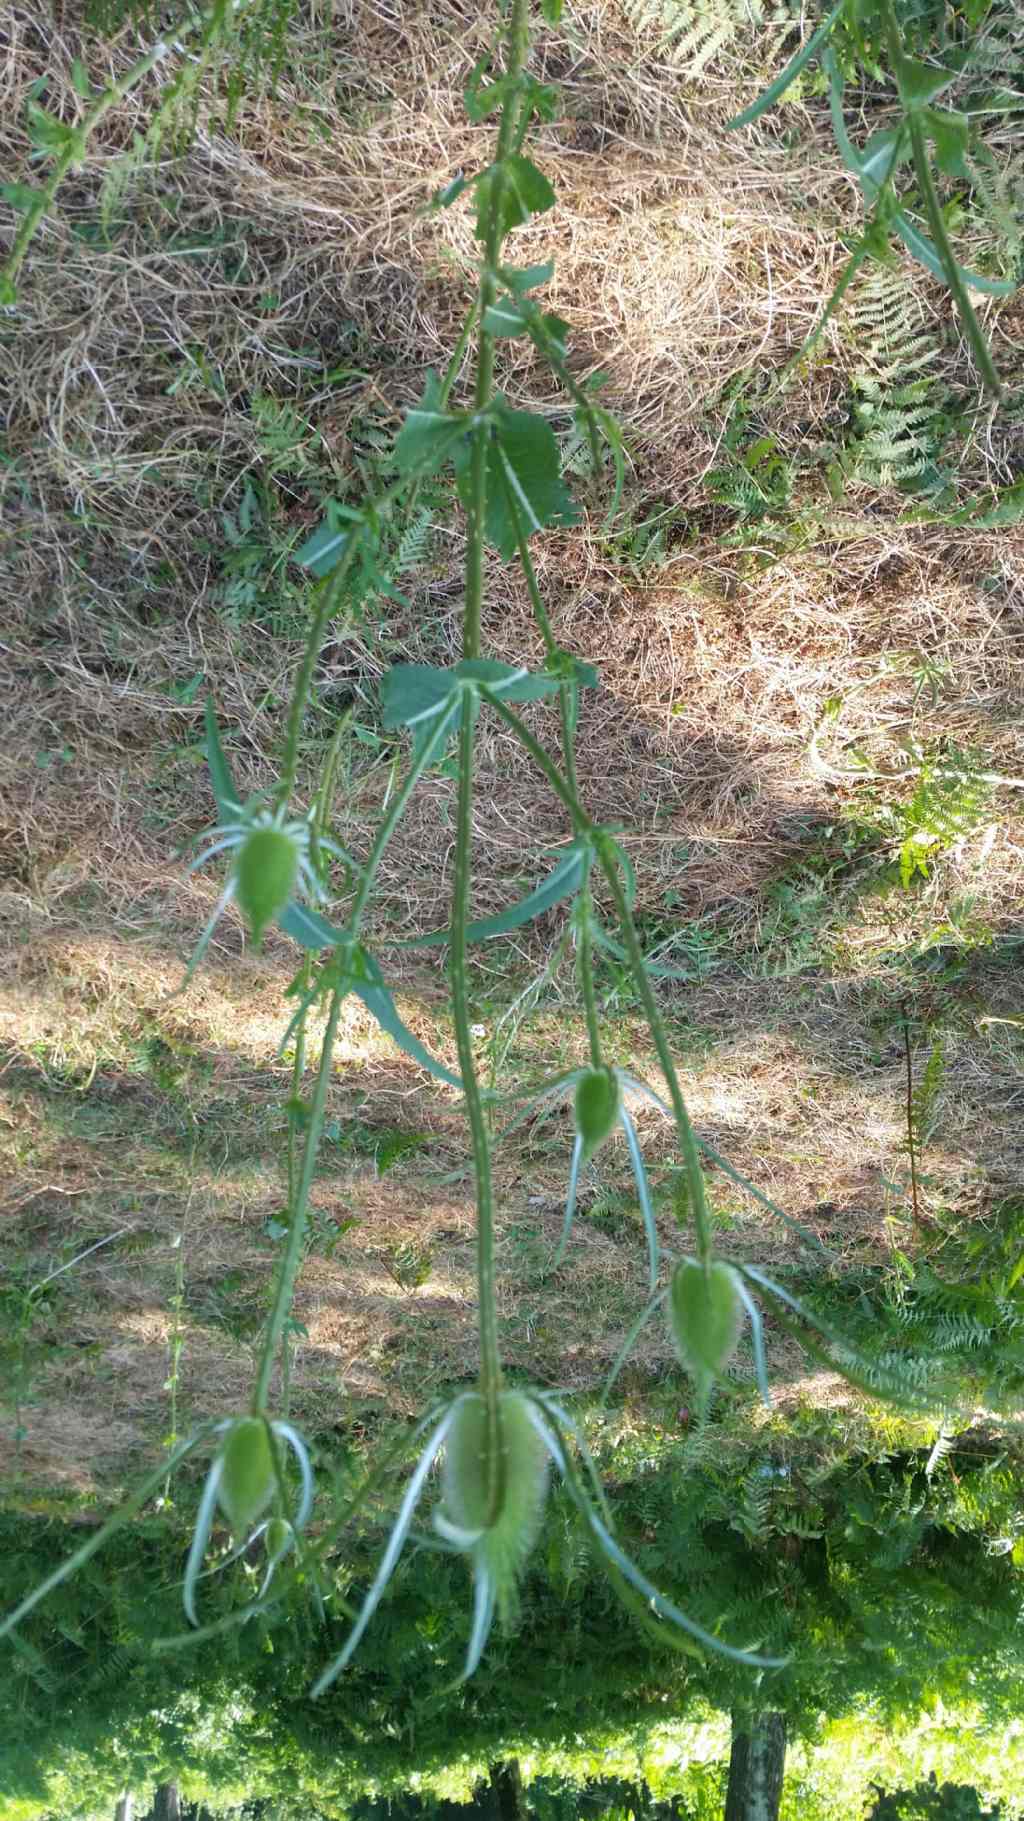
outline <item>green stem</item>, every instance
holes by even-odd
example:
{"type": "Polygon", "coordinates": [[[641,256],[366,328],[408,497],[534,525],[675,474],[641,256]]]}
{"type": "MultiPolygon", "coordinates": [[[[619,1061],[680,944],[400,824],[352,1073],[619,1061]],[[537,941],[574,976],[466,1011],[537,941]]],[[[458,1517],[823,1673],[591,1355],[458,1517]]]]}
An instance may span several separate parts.
{"type": "Polygon", "coordinates": [[[970,344],[986,387],[997,400],[1002,400],[1003,389],[949,240],[944,219],[930,169],[920,117],[915,109],[907,115],[915,172],[921,189],[926,214],[941,262],[967,339],[970,344]]]}
{"type": "MultiPolygon", "coordinates": [[[[581,917],[577,950],[577,969],[584,1005],[591,1061],[595,1067],[601,1066],[603,1060],[593,972],[593,955],[590,922],[591,901],[588,887],[581,895],[581,917]]],[[[515,529],[517,548],[534,614],[545,644],[546,660],[550,663],[560,655],[532,562],[518,504],[503,472],[502,481],[507,507],[515,529]]],[[[576,702],[576,684],[566,679],[560,684],[559,695],[562,752],[567,783],[573,799],[578,802],[579,794],[575,758],[576,702]]]]}
{"type": "Polygon", "coordinates": [[[22,219],[3,270],[6,280],[13,285],[40,222],[52,207],[59,189],[68,172],[84,155],[89,137],[104,118],[161,61],[168,55],[171,43],[192,34],[200,22],[205,30],[210,24],[212,15],[201,21],[185,19],[177,22],[117,81],[101,94],[87,111],[65,148],[56,155],[53,169],[22,219]]]}
{"type": "Polygon", "coordinates": [[[571,814],[576,832],[591,839],[613,897],[623,941],[668,1090],[677,1128],[691,1204],[696,1225],[698,1250],[702,1262],[707,1266],[712,1256],[711,1219],[697,1141],[681,1091],[664,1024],[652,991],[633,917],[619,874],[618,863],[608,837],[589,819],[575,794],[543,748],[523,722],[500,698],[482,686],[479,692],[507,724],[533,758],[571,814]]]}
{"type": "Polygon", "coordinates": [[[322,592],[308,632],[302,659],[293,689],[286,729],[281,775],[276,794],[278,808],[288,803],[294,790],[297,775],[302,724],[310,692],[313,672],[328,622],[337,608],[348,572],[356,554],[358,536],[355,529],[335,570],[322,592]]]}
{"type": "Polygon", "coordinates": [[[1003,399],[1002,386],[972,304],[962,274],[951,245],[928,159],[921,109],[911,101],[904,100],[901,71],[905,68],[904,49],[892,0],[884,0],[884,18],[890,63],[904,102],[904,124],[910,136],[913,164],[936,249],[967,339],[971,346],[985,385],[997,400],[1003,399]]]}
{"type": "MultiPolygon", "coordinates": [[[[474,402],[477,413],[485,411],[492,398],[494,366],[494,336],[486,327],[486,314],[496,301],[500,255],[504,236],[501,217],[502,163],[513,148],[518,115],[518,97],[514,92],[502,109],[495,155],[495,179],[491,188],[491,207],[483,239],[484,249],[478,295],[479,324],[474,402]]],[[[474,659],[480,655],[488,443],[491,427],[484,421],[473,431],[468,512],[465,597],[463,628],[463,658],[474,659]]],[[[505,75],[514,83],[523,71],[528,45],[529,0],[512,0],[508,31],[509,51],[505,75]]]]}
{"type": "MultiPolygon", "coordinates": [[[[480,1385],[487,1404],[489,1434],[495,1444],[498,1436],[498,1398],[502,1384],[498,1344],[494,1260],[494,1217],[489,1134],[475,1067],[469,1002],[467,926],[470,912],[474,746],[476,704],[467,691],[460,734],[455,864],[452,902],[450,959],[453,1013],[460,1070],[471,1139],[476,1184],[478,1311],[481,1360],[480,1385]]],[[[488,1460],[497,1468],[500,1451],[494,1444],[488,1448],[488,1460]]],[[[492,1502],[496,1502],[496,1489],[492,1487],[492,1502]]]]}
{"type": "MultiPolygon", "coordinates": [[[[517,550],[530,598],[532,610],[544,641],[546,662],[550,662],[558,656],[558,648],[545,604],[541,595],[529,550],[527,533],[524,529],[521,512],[503,468],[500,477],[505,500],[515,531],[517,550]]],[[[566,720],[563,713],[563,727],[566,720]]]]}
{"type": "Polygon", "coordinates": [[[332,994],[305,1143],[301,1172],[294,1202],[290,1209],[288,1240],[278,1273],[273,1304],[263,1344],[252,1401],[252,1414],[265,1415],[272,1371],[290,1309],[304,1244],[309,1196],[325,1114],[327,1093],[331,1076],[334,1045],[341,1008],[348,991],[347,982],[342,980],[332,994]]]}
{"type": "Polygon", "coordinates": [[[698,1255],[705,1268],[710,1264],[712,1256],[711,1219],[697,1141],[681,1090],[664,1024],[654,996],[632,914],[620,877],[614,854],[608,850],[607,840],[599,840],[597,849],[599,859],[615,904],[624,945],[628,955],[636,988],[642,1004],[668,1090],[675,1118],[691,1205],[696,1227],[698,1255]]]}
{"type": "Polygon", "coordinates": [[[446,408],[479,315],[480,301],[478,294],[468,312],[466,319],[441,383],[438,401],[440,410],[446,408]]]}
{"type": "Polygon", "coordinates": [[[439,719],[436,727],[424,745],[387,810],[378,830],[371,852],[363,869],[347,923],[355,938],[372,886],[375,875],[394,830],[403,813],[413,789],[423,772],[433,760],[451,729],[455,714],[453,707],[439,719]]]}
{"type": "Polygon", "coordinates": [[[580,894],[580,918],[577,954],[577,966],[585,1014],[591,1062],[595,1068],[602,1065],[603,1059],[594,979],[591,929],[592,901],[589,885],[585,885],[580,894]]]}
{"type": "Polygon", "coordinates": [[[577,834],[594,837],[600,832],[597,826],[590,820],[570,785],[562,776],[544,748],[526,725],[503,700],[481,683],[478,690],[482,698],[499,714],[533,758],[556,794],[568,810],[577,834]]]}

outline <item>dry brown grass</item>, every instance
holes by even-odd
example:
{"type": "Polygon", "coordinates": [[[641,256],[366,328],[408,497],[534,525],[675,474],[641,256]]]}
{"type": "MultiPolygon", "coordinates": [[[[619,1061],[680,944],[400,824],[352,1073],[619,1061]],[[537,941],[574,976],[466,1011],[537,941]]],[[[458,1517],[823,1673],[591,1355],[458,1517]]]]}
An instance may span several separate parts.
{"type": "MultiPolygon", "coordinates": [[[[123,195],[109,243],[96,233],[96,192],[153,101],[145,92],[123,109],[68,187],[27,262],[21,307],[0,326],[7,466],[0,472],[9,609],[3,643],[0,915],[11,1255],[37,1265],[123,1222],[163,1241],[136,1258],[99,1254],[75,1303],[74,1330],[99,1366],[44,1368],[28,1447],[44,1479],[80,1436],[74,1473],[103,1475],[162,1425],[173,1236],[184,1228],[190,1305],[182,1397],[190,1411],[231,1408],[243,1394],[252,1348],[195,1312],[231,1269],[240,1271],[256,1311],[270,1256],[259,1235],[282,1196],[280,997],[296,958],[283,938],[253,959],[228,915],[189,994],[176,996],[183,964],[218,888],[183,857],[212,812],[200,756],[199,673],[213,690],[243,788],[266,785],[296,652],[295,624],[234,623],[223,602],[221,509],[237,513],[245,482],[273,470],[254,400],[290,402],[305,421],[301,458],[276,470],[277,532],[302,534],[366,449],[367,426],[389,432],[451,344],[470,292],[474,249],[465,209],[423,215],[433,188],[483,157],[487,133],[465,125],[460,90],[489,33],[478,8],[336,7],[328,56],[314,6],[276,94],[248,105],[231,134],[209,114],[188,157],[144,168],[123,195]],[[147,1047],[160,1040],[181,1076],[162,1086],[147,1047]]],[[[1020,789],[997,787],[988,824],[960,843],[914,899],[842,899],[840,929],[779,979],[768,940],[773,882],[812,857],[859,795],[835,751],[816,762],[809,740],[830,697],[849,701],[843,728],[890,766],[911,687],[886,661],[916,651],[950,667],[929,735],[983,748],[995,773],[1020,778],[1024,536],[901,520],[903,497],[855,487],[833,508],[813,452],[840,435],[856,351],[840,318],[811,372],[775,401],[754,393],[755,426],[806,472],[817,533],[769,567],[721,540],[729,518],[706,491],[726,434],[725,387],[751,367],[772,373],[809,330],[838,271],[837,230],[852,204],[816,107],[788,110],[797,143],[784,149],[777,123],[732,137],[721,126],[752,78],[735,58],[698,91],[638,39],[615,5],[572,7],[566,30],[540,38],[537,68],[564,85],[564,113],[538,137],[559,206],[516,239],[517,260],[557,260],[549,302],[570,320],[576,371],[602,370],[627,429],[634,517],[668,504],[680,515],[661,565],[634,572],[600,521],[540,540],[536,563],[558,638],[602,669],[581,723],[580,783],[593,814],[625,824],[652,930],[677,921],[720,933],[716,972],[692,987],[665,986],[701,1131],[849,1260],[881,1256],[903,1151],[901,1050],[890,1021],[906,972],[895,958],[967,894],[1001,943],[1019,928],[1020,789]]],[[[462,1142],[454,1100],[404,1065],[353,1002],[342,1026],[334,1117],[430,1134],[429,1168],[413,1159],[379,1180],[370,1161],[341,1157],[317,1187],[318,1212],[359,1221],[330,1260],[314,1251],[300,1286],[296,1409],[326,1432],[341,1409],[418,1405],[423,1382],[463,1378],[472,1368],[470,1205],[462,1142]]],[[[505,1318],[511,1362],[552,1382],[587,1386],[614,1352],[635,1293],[640,1252],[630,1236],[584,1220],[572,1260],[554,1283],[540,1281],[558,1230],[566,1145],[546,1128],[501,1152],[505,1318]]],[[[1021,1008],[1013,969],[979,959],[950,1036],[945,1116],[929,1162],[935,1201],[967,1211],[1020,1178],[1021,1008]]],[[[378,677],[396,655],[444,662],[457,651],[461,531],[443,526],[426,575],[402,579],[412,609],[384,603],[381,634],[339,625],[317,675],[323,713],[309,753],[345,701],[371,726],[378,677]]],[[[500,908],[566,826],[498,729],[482,745],[477,910],[500,908]]],[[[423,787],[386,861],[372,930],[378,943],[444,923],[454,786],[441,775],[423,787]]],[[[73,7],[59,30],[16,0],[0,25],[4,167],[24,172],[23,102],[45,72],[50,106],[72,115],[73,7]]],[[[479,959],[480,1018],[490,1034],[515,985],[543,963],[557,919],[479,959]]],[[[1021,465],[1019,418],[981,413],[959,459],[966,492],[1009,481],[1021,465]]],[[[387,957],[412,1027],[450,1060],[441,960],[387,957]]],[[[388,784],[391,756],[355,747],[337,815],[339,838],[361,849],[388,784]]],[[[511,1055],[530,1077],[576,1057],[573,995],[564,980],[511,1055]]],[[[492,565],[485,635],[495,656],[536,659],[540,647],[518,584],[492,565]]],[[[792,1259],[792,1243],[715,1183],[741,1256],[792,1259]]],[[[968,383],[941,288],[914,280],[946,384],[968,383]]],[[[564,404],[535,361],[513,349],[501,384],[565,425],[564,404]]],[[[631,1005],[611,1000],[618,1060],[651,1069],[631,1005]]],[[[997,357],[1011,372],[1020,305],[987,311],[997,357]]],[[[130,55],[129,40],[89,59],[94,76],[130,55]]],[[[653,1156],[665,1135],[644,1119],[653,1156]]]]}

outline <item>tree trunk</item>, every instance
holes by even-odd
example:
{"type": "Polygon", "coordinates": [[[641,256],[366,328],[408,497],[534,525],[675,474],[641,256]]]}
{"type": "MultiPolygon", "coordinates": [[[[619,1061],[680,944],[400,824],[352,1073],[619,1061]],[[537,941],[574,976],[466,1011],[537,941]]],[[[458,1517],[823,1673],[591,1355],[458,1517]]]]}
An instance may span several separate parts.
{"type": "Polygon", "coordinates": [[[518,1760],[509,1760],[490,1766],[490,1781],[496,1804],[498,1821],[524,1821],[527,1813],[520,1770],[518,1760]]]}
{"type": "Polygon", "coordinates": [[[134,1801],[134,1797],[132,1791],[126,1791],[118,1799],[115,1809],[115,1821],[132,1821],[134,1801]]]}
{"type": "Polygon", "coordinates": [[[749,1722],[734,1715],[727,1795],[724,1821],[778,1821],[784,1776],[786,1745],[786,1724],[784,1715],[776,1712],[756,1714],[749,1722]]]}
{"type": "Polygon", "coordinates": [[[177,1784],[172,1782],[158,1786],[155,1793],[153,1805],[148,1821],[180,1821],[180,1796],[177,1784]]]}

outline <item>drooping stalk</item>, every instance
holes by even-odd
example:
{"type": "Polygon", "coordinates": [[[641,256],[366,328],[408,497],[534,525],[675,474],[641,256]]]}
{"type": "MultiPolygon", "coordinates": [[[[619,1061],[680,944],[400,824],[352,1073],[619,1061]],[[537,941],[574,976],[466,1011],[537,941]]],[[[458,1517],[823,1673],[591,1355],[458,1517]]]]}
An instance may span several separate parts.
{"type": "Polygon", "coordinates": [[[645,964],[642,949],[614,855],[609,852],[606,841],[598,844],[598,856],[616,907],[620,929],[637,992],[642,1004],[672,1105],[696,1230],[698,1255],[704,1266],[710,1265],[712,1254],[711,1220],[697,1142],[682,1093],[663,1020],[655,999],[645,964]]]}
{"type": "Polygon", "coordinates": [[[341,1008],[347,993],[347,983],[343,978],[332,992],[319,1067],[307,1129],[301,1169],[294,1202],[290,1210],[288,1237],[275,1286],[273,1303],[264,1338],[251,1407],[254,1415],[265,1414],[273,1366],[289,1314],[304,1243],[308,1203],[325,1115],[327,1093],[332,1071],[334,1045],[341,1008]]]}
{"type": "Polygon", "coordinates": [[[99,95],[87,110],[79,126],[70,133],[67,142],[55,156],[53,168],[43,184],[38,188],[23,215],[2,272],[3,285],[13,293],[13,286],[40,222],[50,211],[66,175],[84,157],[90,136],[110,111],[144,80],[151,70],[168,56],[172,44],[191,35],[200,23],[207,30],[212,14],[202,19],[179,19],[125,74],[99,95]]]}
{"type": "Polygon", "coordinates": [[[682,1094],[665,1027],[652,990],[628,898],[622,884],[613,846],[607,834],[590,820],[574,792],[553,761],[519,716],[499,697],[485,688],[481,693],[520,740],[569,811],[576,831],[590,840],[611,892],[636,989],[642,1004],[668,1090],[676,1124],[697,1235],[698,1254],[705,1265],[710,1263],[712,1252],[711,1219],[697,1141],[682,1094]]]}

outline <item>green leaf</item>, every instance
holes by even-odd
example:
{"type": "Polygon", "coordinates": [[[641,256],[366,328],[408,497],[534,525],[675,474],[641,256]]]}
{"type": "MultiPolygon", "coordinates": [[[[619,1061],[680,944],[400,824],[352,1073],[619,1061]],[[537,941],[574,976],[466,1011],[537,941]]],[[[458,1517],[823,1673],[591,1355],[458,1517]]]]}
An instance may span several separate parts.
{"type": "Polygon", "coordinates": [[[71,71],[72,85],[81,99],[89,100],[92,91],[88,71],[85,64],[81,58],[76,56],[72,62],[71,71]]]}
{"type": "Polygon", "coordinates": [[[916,110],[926,106],[954,80],[954,75],[949,70],[935,67],[918,60],[901,57],[895,71],[901,99],[908,110],[916,110]]]}
{"type": "Polygon", "coordinates": [[[279,927],[306,948],[313,951],[333,947],[342,952],[329,971],[321,974],[320,987],[304,1003],[309,1004],[323,986],[340,983],[361,1000],[376,1021],[404,1052],[435,1076],[458,1088],[462,1087],[461,1080],[436,1061],[403,1022],[377,962],[355,939],[350,931],[337,930],[308,907],[292,903],[278,920],[279,927]]]}
{"type": "Polygon", "coordinates": [[[446,208],[455,202],[470,185],[470,181],[460,173],[447,184],[434,193],[431,199],[430,208],[434,211],[446,208]]]}
{"type": "Polygon", "coordinates": [[[395,1042],[402,1051],[435,1077],[461,1090],[462,1080],[438,1062],[404,1023],[398,1012],[391,994],[384,982],[379,966],[371,956],[363,951],[362,956],[365,978],[353,981],[351,989],[362,1002],[380,1026],[395,1042]]]}
{"type": "Polygon", "coordinates": [[[552,260],[525,268],[518,268],[503,266],[501,270],[501,278],[506,287],[517,296],[522,296],[529,291],[549,282],[553,276],[555,268],[552,260]]]}
{"type": "Polygon", "coordinates": [[[484,120],[497,108],[504,105],[520,85],[518,76],[505,75],[484,87],[480,87],[480,80],[490,60],[489,51],[477,63],[463,92],[464,106],[471,121],[478,123],[484,120]]]}
{"type": "MultiPolygon", "coordinates": [[[[473,921],[466,926],[465,934],[468,941],[479,941],[500,935],[528,923],[567,897],[574,896],[586,878],[592,857],[588,843],[574,843],[564,857],[532,892],[502,912],[490,917],[473,921]]],[[[448,942],[451,938],[450,927],[411,940],[401,946],[422,947],[448,942]]]]}
{"type": "Polygon", "coordinates": [[[520,87],[523,99],[520,132],[524,133],[532,114],[545,123],[556,119],[563,92],[557,85],[541,83],[527,73],[520,78],[520,87]]]}
{"type": "Polygon", "coordinates": [[[206,757],[219,816],[223,822],[235,820],[241,801],[236,789],[221,743],[212,698],[207,696],[204,709],[206,757]]]}
{"type": "Polygon", "coordinates": [[[528,333],[543,347],[550,347],[559,358],[564,360],[567,350],[566,339],[570,325],[554,314],[541,313],[529,299],[519,303],[510,299],[501,299],[485,312],[484,327],[497,337],[513,337],[528,333]]]}
{"type": "Polygon", "coordinates": [[[484,327],[490,333],[499,337],[512,337],[528,333],[528,326],[522,310],[516,302],[508,299],[501,299],[498,303],[486,309],[484,317],[484,327]]]}
{"type": "Polygon", "coordinates": [[[968,180],[969,176],[965,161],[969,138],[969,123],[966,115],[952,110],[942,110],[929,107],[923,111],[923,122],[926,133],[934,145],[936,159],[940,169],[947,175],[968,180]]]}
{"type": "MultiPolygon", "coordinates": [[[[558,446],[550,425],[535,413],[511,410],[500,399],[491,411],[492,435],[488,445],[485,530],[488,539],[507,562],[516,554],[520,532],[526,538],[545,526],[574,524],[577,514],[561,476],[558,446]]],[[[471,510],[471,454],[467,448],[456,453],[456,478],[463,504],[471,510]]]]}
{"type": "Polygon", "coordinates": [[[58,155],[67,151],[79,136],[76,129],[68,125],[33,101],[27,102],[28,129],[31,142],[35,150],[50,155],[58,155]]]}
{"type": "Polygon", "coordinates": [[[463,414],[453,414],[444,409],[441,401],[443,396],[441,379],[433,370],[427,377],[422,403],[408,412],[394,448],[395,464],[400,475],[426,475],[436,472],[449,456],[455,444],[464,434],[467,420],[463,414]]]}
{"type": "Polygon", "coordinates": [[[462,660],[455,668],[455,674],[458,678],[482,683],[505,701],[518,703],[542,698],[557,693],[560,678],[546,672],[529,673],[522,668],[512,666],[490,659],[462,660]]]}
{"type": "MultiPolygon", "coordinates": [[[[822,59],[830,81],[830,108],[834,136],[844,164],[858,178],[867,207],[872,210],[880,194],[881,161],[892,140],[889,133],[873,135],[869,141],[870,161],[855,149],[847,134],[842,108],[844,81],[836,60],[829,50],[822,59]]],[[[962,283],[990,295],[1008,295],[1017,289],[1016,282],[990,279],[960,267],[950,255],[951,265],[944,261],[935,245],[916,228],[903,210],[896,210],[889,224],[915,258],[937,277],[952,284],[951,269],[962,283]]]]}
{"type": "Polygon", "coordinates": [[[543,17],[547,23],[556,27],[561,21],[563,5],[563,0],[541,0],[543,17]]]}
{"type": "Polygon", "coordinates": [[[391,667],[381,685],[382,718],[385,729],[392,730],[438,714],[454,695],[456,686],[453,671],[423,664],[398,664],[391,667]]]}
{"type": "Polygon", "coordinates": [[[483,240],[488,237],[493,211],[497,211],[499,237],[503,238],[509,231],[528,222],[533,215],[547,211],[554,205],[555,195],[550,182],[530,160],[520,154],[511,154],[484,171],[477,182],[475,238],[483,240]]]}
{"type": "Polygon", "coordinates": [[[837,3],[811,36],[801,47],[779,75],[754,103],[726,123],[728,128],[735,129],[745,126],[756,120],[778,101],[829,36],[845,5],[845,0],[837,0],[837,3]]]}
{"type": "MultiPolygon", "coordinates": [[[[389,730],[436,720],[437,716],[453,706],[460,684],[478,682],[486,685],[505,700],[515,702],[539,699],[557,692],[560,679],[547,673],[533,673],[493,660],[463,660],[451,670],[417,663],[393,665],[381,685],[382,724],[389,730]]],[[[460,704],[452,722],[453,732],[461,722],[460,704]]]]}
{"type": "Polygon", "coordinates": [[[292,901],[277,920],[279,928],[310,952],[316,952],[326,948],[350,945],[354,942],[351,933],[337,928],[311,907],[292,901]]]}
{"type": "Polygon", "coordinates": [[[45,192],[41,189],[21,183],[1,183],[0,188],[0,195],[8,205],[21,212],[27,212],[39,206],[45,199],[45,192]]]}
{"type": "Polygon", "coordinates": [[[926,213],[937,245],[938,256],[946,279],[950,287],[965,336],[969,341],[985,385],[996,398],[1001,397],[1001,385],[989,349],[966,290],[967,275],[961,271],[952,252],[928,163],[922,121],[918,115],[912,113],[909,118],[914,167],[925,204],[926,213]]]}
{"type": "Polygon", "coordinates": [[[971,502],[951,516],[953,524],[968,523],[977,528],[1004,528],[1020,523],[1024,518],[1024,477],[998,492],[994,500],[986,499],[971,502]]]}
{"type": "Polygon", "coordinates": [[[295,553],[294,559],[300,566],[310,569],[317,579],[323,579],[335,568],[345,552],[354,534],[353,521],[358,522],[358,515],[350,513],[336,501],[327,501],[324,521],[295,553]],[[341,521],[348,520],[347,526],[341,521]]]}

